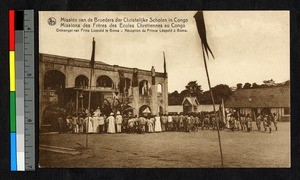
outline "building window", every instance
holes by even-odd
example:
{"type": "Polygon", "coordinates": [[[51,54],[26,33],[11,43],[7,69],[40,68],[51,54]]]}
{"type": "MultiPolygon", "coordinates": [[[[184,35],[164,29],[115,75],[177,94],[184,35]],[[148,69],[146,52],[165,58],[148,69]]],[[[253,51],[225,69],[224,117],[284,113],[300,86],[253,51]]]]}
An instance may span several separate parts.
{"type": "Polygon", "coordinates": [[[105,75],[103,75],[97,78],[97,85],[95,86],[100,87],[108,87],[113,88],[113,82],[111,78],[105,75]]]}
{"type": "Polygon", "coordinates": [[[149,81],[144,80],[140,82],[139,85],[139,94],[144,95],[149,95],[149,90],[150,86],[148,82],[149,81]]]}
{"type": "Polygon", "coordinates": [[[158,84],[157,87],[157,94],[160,98],[162,95],[162,84],[158,84]]]}
{"type": "Polygon", "coordinates": [[[131,79],[127,78],[125,78],[124,88],[125,94],[130,95],[132,94],[131,89],[131,79]]]}
{"type": "Polygon", "coordinates": [[[80,75],[76,77],[75,80],[75,87],[87,87],[89,82],[88,77],[87,77],[83,75],[80,75]]]}
{"type": "Polygon", "coordinates": [[[284,110],[284,115],[290,115],[290,107],[285,107],[284,110]]]}
{"type": "Polygon", "coordinates": [[[64,89],[65,87],[66,76],[61,72],[57,70],[50,70],[46,72],[44,76],[44,89],[49,89],[53,90],[64,89]]]}

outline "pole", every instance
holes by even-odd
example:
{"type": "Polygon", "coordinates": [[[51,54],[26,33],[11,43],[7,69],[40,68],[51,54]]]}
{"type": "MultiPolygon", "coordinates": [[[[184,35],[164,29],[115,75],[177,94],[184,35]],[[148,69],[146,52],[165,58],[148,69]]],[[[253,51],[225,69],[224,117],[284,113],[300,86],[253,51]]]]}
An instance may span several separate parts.
{"type": "Polygon", "coordinates": [[[91,90],[92,76],[93,68],[91,68],[90,73],[89,89],[88,104],[88,119],[86,133],[86,148],[88,148],[88,136],[89,124],[91,112],[91,90]]]}
{"type": "MultiPolygon", "coordinates": [[[[213,93],[211,87],[209,75],[207,66],[204,50],[204,48],[202,44],[202,49],[204,61],[206,73],[209,87],[211,97],[213,105],[214,113],[216,118],[216,116],[215,103],[213,93]]],[[[220,150],[221,162],[221,167],[223,167],[223,158],[222,149],[220,136],[219,127],[219,123],[217,120],[217,128],[218,134],[219,146],[220,150]]]]}
{"type": "Polygon", "coordinates": [[[76,113],[78,116],[78,90],[76,90],[76,113]]]}

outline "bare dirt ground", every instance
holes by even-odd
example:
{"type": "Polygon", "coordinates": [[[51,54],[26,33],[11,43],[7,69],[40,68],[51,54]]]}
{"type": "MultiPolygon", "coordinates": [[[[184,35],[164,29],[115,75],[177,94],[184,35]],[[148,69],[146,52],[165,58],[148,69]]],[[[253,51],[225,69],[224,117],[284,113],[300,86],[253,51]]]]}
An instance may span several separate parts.
{"type": "MultiPolygon", "coordinates": [[[[201,130],[198,132],[190,132],[192,133],[180,132],[146,133],[147,134],[89,134],[89,149],[83,149],[79,144],[85,146],[86,134],[42,134],[40,137],[40,144],[72,148],[79,150],[83,154],[75,155],[62,154],[45,151],[40,151],[39,164],[42,167],[93,167],[138,168],[142,167],[149,168],[166,168],[170,167],[179,168],[209,168],[220,167],[220,155],[218,141],[217,131],[209,130],[201,130]]],[[[254,131],[250,132],[241,131],[233,132],[226,130],[220,131],[223,151],[224,163],[224,167],[235,167],[239,168],[256,167],[290,167],[290,122],[280,122],[278,125],[278,131],[272,131],[272,133],[262,132],[257,131],[253,122],[254,131]]]]}

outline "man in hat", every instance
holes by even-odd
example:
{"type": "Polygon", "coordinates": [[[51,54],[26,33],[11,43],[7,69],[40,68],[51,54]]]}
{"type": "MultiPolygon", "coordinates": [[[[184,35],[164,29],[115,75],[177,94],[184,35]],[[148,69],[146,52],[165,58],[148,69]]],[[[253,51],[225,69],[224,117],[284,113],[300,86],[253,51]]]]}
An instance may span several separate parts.
{"type": "Polygon", "coordinates": [[[108,123],[107,133],[115,133],[115,121],[114,114],[111,112],[108,118],[107,117],[108,123]]]}
{"type": "Polygon", "coordinates": [[[117,133],[121,133],[122,123],[123,119],[121,115],[120,116],[120,111],[117,111],[116,119],[117,133]]]}

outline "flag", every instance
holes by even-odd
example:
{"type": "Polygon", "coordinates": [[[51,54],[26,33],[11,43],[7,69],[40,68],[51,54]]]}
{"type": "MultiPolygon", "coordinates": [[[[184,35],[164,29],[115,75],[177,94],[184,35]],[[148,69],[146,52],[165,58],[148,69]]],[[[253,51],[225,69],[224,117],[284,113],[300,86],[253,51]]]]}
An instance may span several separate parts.
{"type": "Polygon", "coordinates": [[[226,123],[226,118],[225,111],[225,107],[224,102],[222,97],[222,112],[223,118],[223,122],[226,123]]]}
{"type": "Polygon", "coordinates": [[[136,69],[134,69],[132,81],[132,87],[138,87],[138,70],[136,69]]]}
{"type": "Polygon", "coordinates": [[[119,85],[119,89],[121,93],[124,93],[125,84],[125,80],[124,73],[120,70],[118,70],[120,80],[119,85]]]}
{"type": "MultiPolygon", "coordinates": [[[[209,53],[214,59],[214,56],[208,44],[206,34],[205,24],[204,20],[203,11],[198,11],[194,16],[196,23],[198,31],[199,36],[200,36],[202,48],[203,57],[206,73],[209,87],[212,101],[213,102],[214,114],[216,115],[215,105],[213,93],[211,87],[208,70],[206,60],[206,56],[208,60],[209,58],[209,53]]],[[[221,160],[221,165],[223,168],[223,159],[221,141],[219,129],[219,123],[217,123],[217,128],[219,144],[221,160]]]]}
{"type": "Polygon", "coordinates": [[[208,44],[206,34],[205,22],[204,21],[203,11],[198,11],[194,16],[196,23],[198,31],[198,33],[200,37],[203,50],[206,52],[206,55],[209,59],[209,53],[211,54],[214,59],[214,56],[208,44]]]}
{"type": "Polygon", "coordinates": [[[164,75],[166,76],[167,75],[166,66],[165,52],[163,52],[164,62],[164,75]]]}
{"type": "Polygon", "coordinates": [[[94,38],[93,36],[92,48],[92,52],[90,64],[91,68],[94,68],[95,60],[95,43],[94,38]]]}

